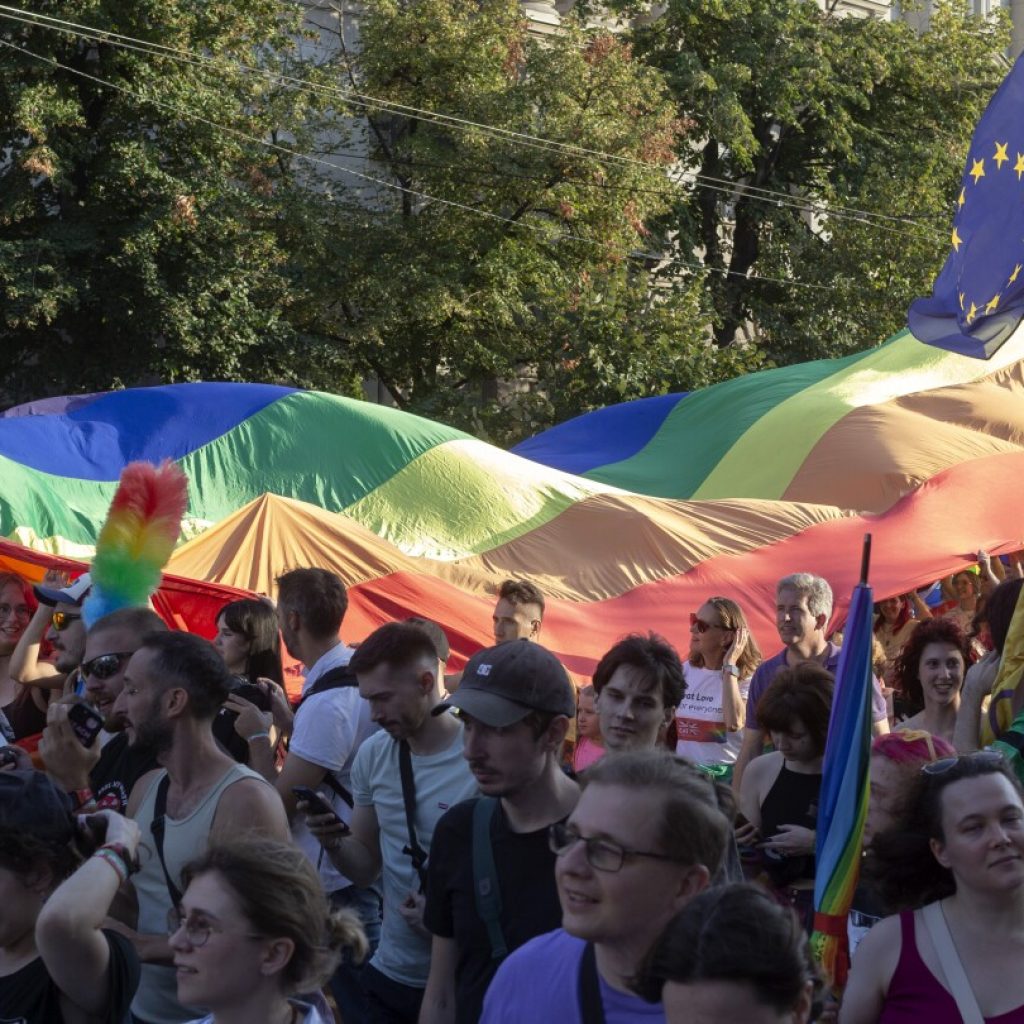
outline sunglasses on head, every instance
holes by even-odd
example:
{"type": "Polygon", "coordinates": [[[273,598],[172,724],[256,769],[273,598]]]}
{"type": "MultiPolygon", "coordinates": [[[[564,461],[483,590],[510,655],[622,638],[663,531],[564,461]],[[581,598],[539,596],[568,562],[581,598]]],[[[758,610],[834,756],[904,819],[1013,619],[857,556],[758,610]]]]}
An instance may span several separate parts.
{"type": "Polygon", "coordinates": [[[111,678],[119,671],[122,666],[135,652],[114,652],[101,655],[91,659],[80,666],[83,677],[88,676],[101,681],[111,678]]]}
{"type": "Polygon", "coordinates": [[[994,769],[998,767],[1006,761],[1003,755],[996,751],[984,751],[944,758],[923,765],[921,769],[923,773],[934,776],[942,775],[956,767],[960,762],[970,760],[994,769]]]}
{"type": "Polygon", "coordinates": [[[73,621],[81,619],[81,614],[57,611],[52,614],[51,623],[54,629],[60,632],[66,629],[73,621]]]}
{"type": "Polygon", "coordinates": [[[694,613],[690,613],[689,617],[690,627],[695,628],[699,634],[703,634],[712,629],[726,629],[730,628],[714,623],[710,623],[700,618],[694,613]]]}

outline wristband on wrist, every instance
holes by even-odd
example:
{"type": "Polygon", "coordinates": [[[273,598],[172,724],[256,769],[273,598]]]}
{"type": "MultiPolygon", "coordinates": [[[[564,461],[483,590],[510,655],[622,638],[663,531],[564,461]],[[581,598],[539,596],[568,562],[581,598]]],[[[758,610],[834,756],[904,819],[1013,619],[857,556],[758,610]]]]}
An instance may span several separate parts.
{"type": "Polygon", "coordinates": [[[127,876],[132,875],[137,869],[135,859],[124,844],[118,843],[107,843],[100,846],[100,851],[106,851],[120,859],[127,876]]]}
{"type": "Polygon", "coordinates": [[[93,854],[93,859],[98,859],[104,862],[114,870],[118,877],[120,884],[124,884],[128,877],[128,873],[126,869],[124,860],[112,849],[106,847],[102,847],[93,854]]]}
{"type": "Polygon", "coordinates": [[[270,735],[268,731],[262,731],[251,734],[246,740],[249,744],[255,740],[262,738],[270,739],[270,735]]]}
{"type": "Polygon", "coordinates": [[[738,665],[728,664],[723,664],[722,671],[737,678],[740,676],[740,671],[738,665]]]}

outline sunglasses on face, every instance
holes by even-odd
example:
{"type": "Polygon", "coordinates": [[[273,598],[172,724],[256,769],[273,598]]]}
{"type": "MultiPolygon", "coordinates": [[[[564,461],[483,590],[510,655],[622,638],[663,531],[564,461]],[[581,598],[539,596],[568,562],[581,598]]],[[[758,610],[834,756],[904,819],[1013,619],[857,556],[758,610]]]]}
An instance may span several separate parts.
{"type": "Polygon", "coordinates": [[[944,758],[923,765],[921,771],[926,774],[934,776],[942,775],[956,767],[960,762],[970,760],[995,769],[1005,762],[1003,755],[995,751],[977,751],[973,753],[944,758]]]}
{"type": "Polygon", "coordinates": [[[66,612],[54,612],[51,618],[51,624],[56,631],[61,632],[67,628],[74,621],[81,619],[81,614],[70,613],[66,612]]]}
{"type": "Polygon", "coordinates": [[[122,666],[135,652],[115,652],[101,655],[81,664],[81,670],[83,677],[91,677],[101,681],[111,678],[119,671],[122,666]]]}
{"type": "Polygon", "coordinates": [[[699,634],[703,634],[712,629],[727,629],[729,628],[715,623],[710,623],[700,618],[694,613],[690,613],[689,620],[691,629],[695,628],[699,634]]]}

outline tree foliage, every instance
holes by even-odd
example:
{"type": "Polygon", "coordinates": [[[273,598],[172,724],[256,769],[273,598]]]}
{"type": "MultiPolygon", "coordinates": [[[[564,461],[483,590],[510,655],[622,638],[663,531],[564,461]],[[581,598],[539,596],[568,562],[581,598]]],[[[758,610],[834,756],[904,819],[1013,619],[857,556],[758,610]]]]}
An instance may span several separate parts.
{"type": "Polygon", "coordinates": [[[680,113],[692,127],[679,151],[680,162],[700,181],[689,189],[668,221],[684,251],[699,251],[708,266],[730,272],[709,278],[717,344],[731,346],[744,325],[752,324],[755,341],[778,363],[850,352],[875,344],[904,324],[908,302],[927,291],[948,250],[948,226],[973,125],[1007,69],[1002,53],[1009,41],[1004,11],[988,19],[968,16],[964,4],[941,0],[932,6],[927,32],[919,32],[906,21],[848,17],[807,0],[669,0],[664,14],[634,31],[638,53],[665,73],[680,113]],[[746,279],[750,275],[791,279],[808,288],[746,279]]]}

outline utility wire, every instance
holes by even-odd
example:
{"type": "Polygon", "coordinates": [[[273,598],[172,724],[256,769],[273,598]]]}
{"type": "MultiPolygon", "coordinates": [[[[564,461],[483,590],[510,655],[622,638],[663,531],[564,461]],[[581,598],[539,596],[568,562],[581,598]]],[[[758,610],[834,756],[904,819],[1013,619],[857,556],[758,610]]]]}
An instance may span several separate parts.
{"type": "MultiPolygon", "coordinates": [[[[259,75],[288,88],[334,95],[367,110],[377,109],[398,113],[411,119],[467,130],[476,130],[511,141],[524,147],[550,152],[563,152],[595,157],[602,161],[652,169],[652,165],[638,159],[562,142],[397,103],[324,84],[314,84],[286,74],[233,61],[235,70],[259,75]]],[[[740,199],[747,198],[809,213],[820,213],[836,219],[847,219],[897,234],[910,233],[875,221],[883,221],[912,228],[912,234],[923,230],[940,238],[941,232],[909,218],[894,216],[797,197],[791,193],[745,184],[714,176],[697,173],[688,175],[700,187],[740,199]]],[[[15,8],[0,4],[0,18],[37,27],[46,28],[151,55],[163,55],[187,64],[223,71],[224,67],[211,58],[190,51],[15,8]]],[[[676,196],[682,193],[680,189],[657,190],[638,187],[632,190],[640,193],[676,196]]],[[[565,179],[577,184],[590,185],[575,179],[565,179]]],[[[630,186],[608,186],[630,191],[630,186]]]]}
{"type": "MultiPolygon", "coordinates": [[[[154,97],[144,97],[126,87],[64,64],[54,58],[39,54],[0,38],[1,45],[29,57],[123,94],[141,103],[149,103],[178,115],[192,119],[251,143],[314,164],[328,167],[334,172],[340,172],[388,189],[395,190],[422,200],[455,208],[517,228],[524,228],[544,237],[548,241],[567,241],[588,244],[609,252],[609,246],[599,240],[566,232],[552,234],[527,221],[514,219],[468,204],[435,196],[343,167],[318,157],[298,152],[280,144],[254,136],[229,126],[225,126],[192,111],[185,110],[154,97]]],[[[655,260],[661,267],[677,266],[700,272],[806,289],[832,291],[834,286],[758,275],[751,275],[691,262],[659,253],[635,250],[625,252],[618,250],[617,254],[627,258],[655,260]]]]}

